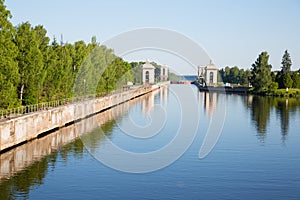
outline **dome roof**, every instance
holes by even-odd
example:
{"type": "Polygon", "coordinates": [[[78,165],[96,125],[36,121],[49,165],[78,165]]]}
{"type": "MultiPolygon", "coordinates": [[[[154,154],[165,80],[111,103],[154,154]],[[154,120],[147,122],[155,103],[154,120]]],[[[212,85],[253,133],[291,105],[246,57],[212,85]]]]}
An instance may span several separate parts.
{"type": "Polygon", "coordinates": [[[207,65],[206,68],[209,69],[214,69],[218,70],[218,67],[215,65],[211,63],[212,64],[207,65]]]}
{"type": "Polygon", "coordinates": [[[152,64],[151,65],[149,61],[146,61],[145,65],[144,63],[143,65],[143,69],[155,69],[155,68],[152,64]]]}
{"type": "Polygon", "coordinates": [[[206,67],[206,69],[214,70],[218,70],[218,67],[217,66],[213,64],[212,60],[210,60],[210,62],[206,67]]]}

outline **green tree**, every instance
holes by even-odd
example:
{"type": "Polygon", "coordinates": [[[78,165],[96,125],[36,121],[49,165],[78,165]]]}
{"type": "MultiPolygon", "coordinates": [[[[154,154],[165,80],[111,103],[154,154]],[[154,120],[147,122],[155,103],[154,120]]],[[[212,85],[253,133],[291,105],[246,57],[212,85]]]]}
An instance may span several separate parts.
{"type": "Polygon", "coordinates": [[[300,74],[296,71],[295,70],[292,74],[291,79],[292,77],[293,83],[292,87],[295,88],[300,88],[300,74]]]}
{"type": "Polygon", "coordinates": [[[4,4],[4,0],[0,0],[0,108],[10,108],[15,106],[19,104],[17,92],[17,87],[19,83],[20,77],[18,71],[18,65],[16,61],[17,52],[18,52],[17,46],[13,43],[13,38],[15,34],[15,29],[9,20],[12,16],[10,12],[6,8],[4,4]]]}
{"type": "Polygon", "coordinates": [[[130,63],[133,74],[133,83],[136,84],[142,84],[142,64],[144,63],[138,62],[132,62],[130,63]]]}
{"type": "Polygon", "coordinates": [[[230,83],[230,67],[226,66],[224,71],[224,75],[223,80],[225,83],[230,83]]]}
{"type": "Polygon", "coordinates": [[[283,74],[282,76],[281,72],[279,72],[276,74],[275,81],[276,83],[277,81],[279,88],[284,88],[283,78],[283,74]]]}
{"type": "Polygon", "coordinates": [[[291,73],[291,69],[292,63],[290,56],[290,53],[289,55],[288,50],[285,50],[284,54],[282,58],[282,63],[281,61],[282,67],[281,72],[284,76],[291,73]]]}
{"type": "Polygon", "coordinates": [[[249,81],[251,76],[251,71],[247,69],[248,70],[245,70],[241,79],[241,85],[245,85],[248,86],[249,85],[249,81]]]}
{"type": "Polygon", "coordinates": [[[52,43],[49,47],[47,56],[47,60],[44,67],[46,75],[43,85],[43,92],[44,100],[46,101],[50,101],[55,99],[58,92],[59,87],[61,80],[60,70],[60,65],[58,51],[59,46],[54,37],[54,39],[52,43]]]}
{"type": "Polygon", "coordinates": [[[261,53],[257,59],[253,65],[252,63],[251,74],[252,74],[251,83],[254,88],[257,92],[262,92],[268,90],[269,86],[272,82],[271,71],[272,66],[268,63],[269,57],[268,53],[265,51],[261,53]]]}
{"type": "Polygon", "coordinates": [[[291,70],[292,62],[290,57],[290,53],[289,55],[288,50],[285,50],[284,55],[283,54],[281,65],[282,63],[282,68],[280,74],[280,79],[282,80],[279,80],[281,84],[281,88],[288,88],[292,87],[293,83],[293,80],[291,78],[291,70]]]}
{"type": "Polygon", "coordinates": [[[238,67],[236,66],[235,66],[231,68],[230,71],[229,78],[230,76],[229,81],[231,83],[238,84],[240,79],[239,73],[240,71],[238,67]]]}
{"type": "Polygon", "coordinates": [[[39,86],[43,80],[44,74],[43,70],[44,64],[43,59],[43,55],[39,47],[39,42],[36,31],[34,31],[30,24],[27,22],[23,23],[17,27],[17,33],[15,38],[15,42],[18,47],[19,51],[17,58],[19,69],[20,78],[19,93],[21,101],[23,105],[34,104],[38,102],[38,94],[39,86]]]}
{"type": "Polygon", "coordinates": [[[283,78],[284,87],[287,88],[291,88],[293,85],[293,81],[290,74],[286,74],[283,78]]]}
{"type": "Polygon", "coordinates": [[[276,76],[275,72],[271,71],[273,72],[271,72],[272,82],[276,82],[276,76]]]}
{"type": "Polygon", "coordinates": [[[269,87],[269,90],[272,92],[276,91],[278,88],[278,83],[276,82],[272,82],[269,87]]]}

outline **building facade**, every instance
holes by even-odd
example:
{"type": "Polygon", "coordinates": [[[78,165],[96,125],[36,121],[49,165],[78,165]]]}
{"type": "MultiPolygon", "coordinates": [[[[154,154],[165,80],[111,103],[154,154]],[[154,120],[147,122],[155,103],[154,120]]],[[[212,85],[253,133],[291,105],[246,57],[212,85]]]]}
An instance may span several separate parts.
{"type": "Polygon", "coordinates": [[[161,66],[160,73],[160,81],[167,81],[168,79],[168,67],[166,66],[161,66]]]}
{"type": "Polygon", "coordinates": [[[210,86],[216,85],[218,81],[217,79],[218,77],[218,68],[219,67],[215,66],[211,61],[210,64],[206,66],[199,66],[198,69],[198,79],[204,81],[205,85],[210,86]]]}
{"type": "Polygon", "coordinates": [[[155,82],[155,68],[152,64],[151,65],[149,61],[145,61],[147,62],[143,65],[142,72],[142,78],[143,84],[154,84],[155,82]]]}

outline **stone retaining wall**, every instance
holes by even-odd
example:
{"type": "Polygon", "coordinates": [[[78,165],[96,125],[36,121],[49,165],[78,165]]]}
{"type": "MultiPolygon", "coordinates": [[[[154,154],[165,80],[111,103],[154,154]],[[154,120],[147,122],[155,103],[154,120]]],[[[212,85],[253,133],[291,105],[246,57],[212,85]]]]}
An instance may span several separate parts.
{"type": "Polygon", "coordinates": [[[36,138],[41,134],[64,126],[69,123],[82,119],[130,100],[150,92],[152,91],[152,86],[146,86],[131,90],[130,90],[104,97],[95,99],[87,100],[59,107],[41,111],[29,114],[16,118],[5,121],[0,123],[0,152],[4,150],[18,145],[36,138]]]}

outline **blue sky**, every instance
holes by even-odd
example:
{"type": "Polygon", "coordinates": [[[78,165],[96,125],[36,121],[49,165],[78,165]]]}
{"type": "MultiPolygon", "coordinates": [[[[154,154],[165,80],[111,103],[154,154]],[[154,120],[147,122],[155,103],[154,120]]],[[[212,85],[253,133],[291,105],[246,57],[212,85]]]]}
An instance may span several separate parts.
{"type": "MultiPolygon", "coordinates": [[[[294,70],[300,68],[300,0],[265,1],[257,0],[247,1],[229,0],[219,1],[215,0],[207,1],[171,1],[153,0],[149,1],[141,0],[122,1],[118,0],[20,0],[6,0],[5,4],[12,13],[13,17],[12,21],[14,25],[27,21],[34,25],[42,24],[47,29],[49,37],[59,38],[62,33],[65,41],[72,42],[80,40],[89,41],[94,34],[100,43],[123,32],[144,27],[156,27],[176,31],[192,39],[204,48],[214,63],[220,67],[231,66],[237,66],[249,69],[260,53],[265,50],[270,54],[270,62],[274,69],[280,69],[280,64],[284,50],[288,49],[291,55],[294,70]]],[[[136,59],[144,59],[139,54],[136,59]]],[[[130,59],[135,59],[133,54],[130,59]]],[[[162,63],[169,65],[174,63],[162,63]]]]}

